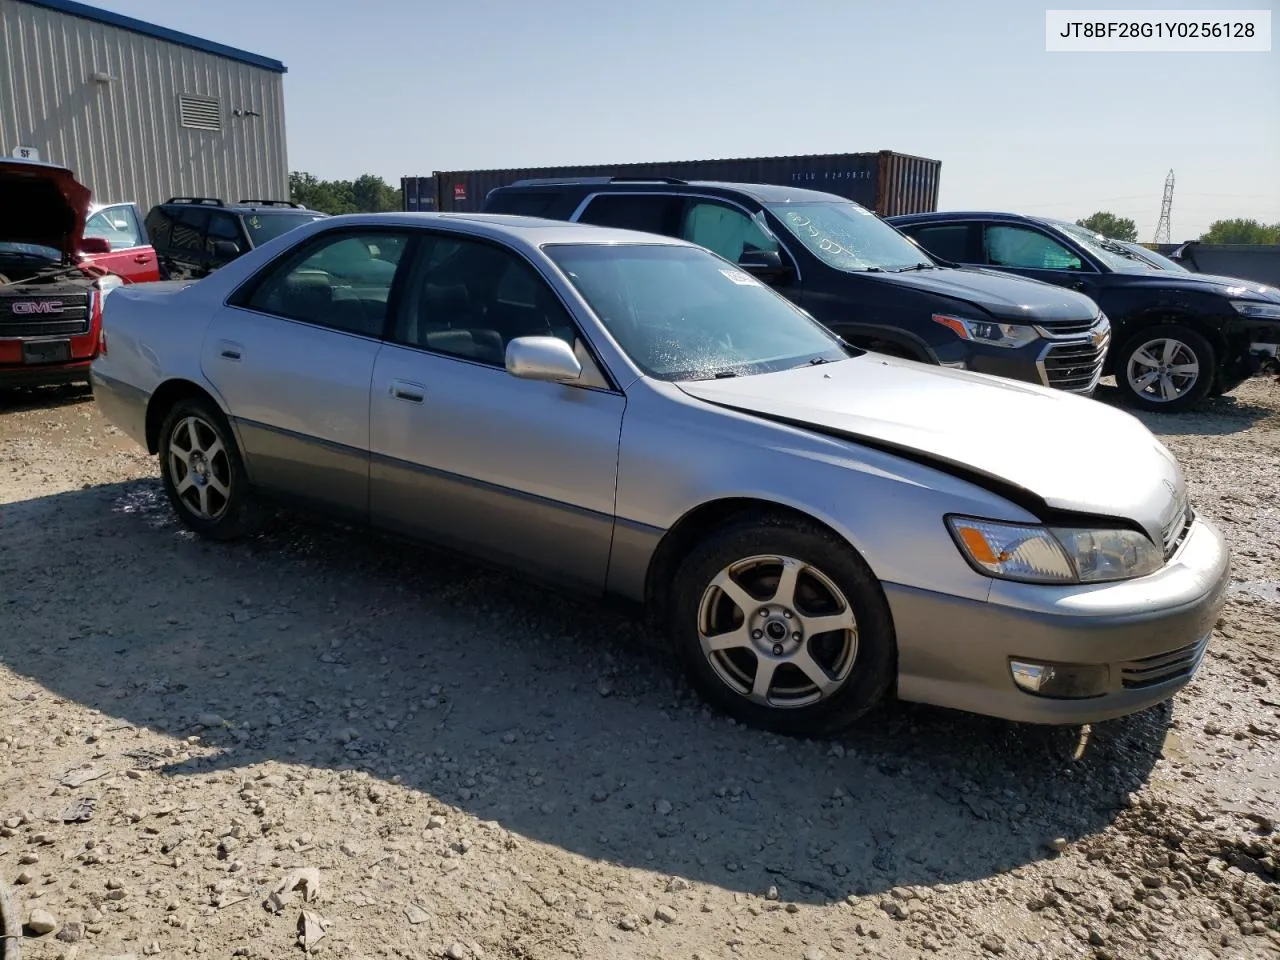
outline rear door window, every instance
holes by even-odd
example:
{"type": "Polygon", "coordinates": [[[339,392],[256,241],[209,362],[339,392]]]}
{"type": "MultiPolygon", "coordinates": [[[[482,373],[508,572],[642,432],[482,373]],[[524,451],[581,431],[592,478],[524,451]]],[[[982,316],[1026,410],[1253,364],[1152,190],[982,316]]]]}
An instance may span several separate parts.
{"type": "Polygon", "coordinates": [[[209,221],[209,213],[207,209],[192,208],[179,210],[173,224],[171,239],[171,246],[176,251],[198,256],[204,252],[205,237],[209,221]]]}
{"type": "Polygon", "coordinates": [[[971,242],[972,228],[971,224],[939,224],[927,226],[912,226],[904,228],[903,232],[914,239],[928,252],[940,258],[957,263],[970,263],[979,262],[979,257],[971,242]]]}
{"type": "Polygon", "coordinates": [[[633,230],[669,236],[678,236],[680,232],[680,210],[683,204],[681,198],[666,195],[622,194],[603,194],[593,198],[578,219],[581,222],[601,226],[633,230]]]}

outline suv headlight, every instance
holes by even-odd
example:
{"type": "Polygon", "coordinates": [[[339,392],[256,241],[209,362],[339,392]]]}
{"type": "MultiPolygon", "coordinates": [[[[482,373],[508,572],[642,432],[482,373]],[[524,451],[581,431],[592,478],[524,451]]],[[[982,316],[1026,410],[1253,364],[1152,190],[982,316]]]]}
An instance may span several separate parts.
{"type": "Polygon", "coordinates": [[[1007,348],[1017,348],[1025,346],[1037,340],[1041,337],[1032,325],[1008,324],[977,320],[935,313],[931,319],[951,330],[962,339],[1007,348]]]}
{"type": "Polygon", "coordinates": [[[973,518],[949,516],[947,524],[964,556],[981,572],[996,578],[1031,583],[1058,584],[1110,582],[1146,576],[1160,569],[1164,562],[1162,552],[1142,533],[1125,529],[1055,528],[1031,525],[1017,525],[973,518]]]}
{"type": "Polygon", "coordinates": [[[1251,318],[1280,320],[1280,304],[1252,301],[1230,301],[1232,307],[1240,314],[1251,318]]]}

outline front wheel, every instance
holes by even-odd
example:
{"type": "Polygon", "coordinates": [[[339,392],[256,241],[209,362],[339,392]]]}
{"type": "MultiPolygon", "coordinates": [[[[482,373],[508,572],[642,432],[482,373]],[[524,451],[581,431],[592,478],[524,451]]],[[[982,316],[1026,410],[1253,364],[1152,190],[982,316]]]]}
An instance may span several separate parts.
{"type": "Polygon", "coordinates": [[[669,631],[695,688],[712,705],[752,726],[792,735],[819,736],[839,732],[879,702],[890,688],[896,671],[896,648],[889,610],[876,578],[855,551],[833,533],[796,517],[746,519],[720,528],[692,550],[680,565],[673,584],[669,631]]]}
{"type": "Polygon", "coordinates": [[[190,397],[179,400],[168,413],[161,427],[158,453],[163,483],[167,494],[181,521],[189,528],[210,539],[229,540],[245,535],[253,528],[255,514],[244,465],[227,421],[213,403],[203,398],[190,397]]]}
{"type": "Polygon", "coordinates": [[[1115,358],[1116,383],[1127,402],[1143,410],[1173,413],[1187,409],[1208,395],[1216,378],[1216,354],[1211,344],[1198,332],[1182,325],[1171,324],[1151,327],[1139,331],[1122,345],[1115,358]]]}

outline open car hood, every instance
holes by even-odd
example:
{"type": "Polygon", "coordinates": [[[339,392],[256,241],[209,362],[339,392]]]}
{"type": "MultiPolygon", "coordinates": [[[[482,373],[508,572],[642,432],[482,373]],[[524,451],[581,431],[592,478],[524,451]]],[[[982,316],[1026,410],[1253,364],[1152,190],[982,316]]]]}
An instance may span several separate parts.
{"type": "Polygon", "coordinates": [[[91,199],[91,190],[78,182],[70,169],[44,163],[4,158],[0,160],[0,210],[5,214],[0,219],[0,242],[36,244],[61,251],[65,260],[73,259],[79,247],[91,199]]]}

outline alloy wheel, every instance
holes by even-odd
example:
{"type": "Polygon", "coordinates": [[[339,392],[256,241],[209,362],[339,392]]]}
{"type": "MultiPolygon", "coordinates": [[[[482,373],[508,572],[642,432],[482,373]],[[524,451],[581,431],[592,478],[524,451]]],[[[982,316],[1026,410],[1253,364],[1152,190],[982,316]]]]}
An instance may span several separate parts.
{"type": "Polygon", "coordinates": [[[1129,356],[1126,373],[1130,387],[1136,394],[1153,402],[1166,403],[1177,400],[1193,390],[1200,377],[1200,363],[1193,349],[1182,341],[1172,338],[1158,338],[1146,342],[1129,356]]]}
{"type": "Polygon", "coordinates": [[[200,520],[216,520],[226,512],[231,499],[231,464],[225,446],[214,427],[199,416],[187,416],[176,423],[170,435],[168,454],[168,467],[174,488],[184,507],[200,520]]]}
{"type": "Polygon", "coordinates": [[[858,652],[858,630],[853,608],[841,589],[817,567],[787,556],[755,556],[732,563],[717,574],[703,593],[698,612],[698,635],[703,653],[721,681],[746,699],[765,707],[791,709],[808,706],[835,694],[850,677],[858,652]]]}

